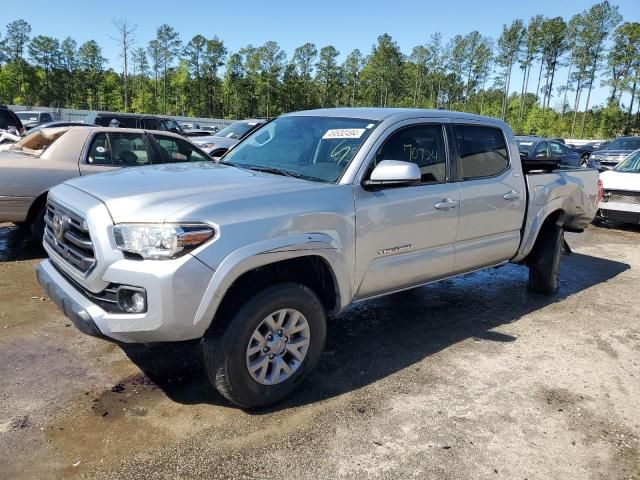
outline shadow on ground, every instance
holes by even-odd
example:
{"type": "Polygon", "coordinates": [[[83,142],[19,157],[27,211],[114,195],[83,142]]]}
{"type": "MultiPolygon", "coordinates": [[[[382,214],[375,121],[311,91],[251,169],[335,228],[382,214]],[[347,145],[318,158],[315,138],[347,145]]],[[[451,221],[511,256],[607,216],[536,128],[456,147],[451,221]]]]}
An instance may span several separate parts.
{"type": "Polygon", "coordinates": [[[46,255],[41,245],[34,241],[32,241],[29,229],[25,227],[18,227],[11,224],[0,224],[0,262],[26,260],[42,258],[46,255]]]}
{"type": "MultiPolygon", "coordinates": [[[[495,327],[516,321],[525,315],[610,279],[630,268],[628,264],[575,253],[563,257],[560,290],[556,296],[547,297],[526,292],[527,270],[524,266],[511,265],[479,272],[370,301],[358,303],[328,322],[327,342],[319,368],[289,400],[274,408],[281,409],[314,402],[358,389],[408,367],[437,352],[468,338],[491,342],[516,342],[515,337],[492,331],[495,327]]],[[[123,350],[134,363],[174,401],[187,404],[202,403],[228,405],[210,384],[203,367],[200,350],[197,343],[177,345],[160,345],[149,347],[122,345],[123,350]]]]}

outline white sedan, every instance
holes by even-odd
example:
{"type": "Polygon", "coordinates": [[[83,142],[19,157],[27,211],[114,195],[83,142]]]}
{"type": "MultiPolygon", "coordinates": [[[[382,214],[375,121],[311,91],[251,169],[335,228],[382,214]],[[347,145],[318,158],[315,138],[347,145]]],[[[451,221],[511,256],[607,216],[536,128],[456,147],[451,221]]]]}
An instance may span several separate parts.
{"type": "Polygon", "coordinates": [[[600,178],[603,184],[604,194],[599,206],[598,218],[605,220],[628,223],[640,224],[640,149],[635,151],[613,169],[601,173],[600,178]]]}

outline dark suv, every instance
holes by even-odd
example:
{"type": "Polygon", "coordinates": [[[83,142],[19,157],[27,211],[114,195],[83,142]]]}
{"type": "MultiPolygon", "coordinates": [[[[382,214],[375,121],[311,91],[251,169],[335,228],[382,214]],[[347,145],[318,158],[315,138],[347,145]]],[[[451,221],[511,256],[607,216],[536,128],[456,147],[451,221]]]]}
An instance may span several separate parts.
{"type": "Polygon", "coordinates": [[[126,114],[103,112],[99,112],[94,114],[88,114],[83,123],[107,127],[112,126],[117,126],[123,128],[128,128],[148,130],[153,130],[168,131],[182,135],[185,134],[177,122],[171,119],[149,115],[126,114]],[[115,120],[117,125],[112,124],[115,120]]]}
{"type": "Polygon", "coordinates": [[[21,135],[24,131],[23,124],[14,112],[10,110],[4,105],[0,105],[0,130],[6,130],[12,127],[16,128],[21,135]]]}

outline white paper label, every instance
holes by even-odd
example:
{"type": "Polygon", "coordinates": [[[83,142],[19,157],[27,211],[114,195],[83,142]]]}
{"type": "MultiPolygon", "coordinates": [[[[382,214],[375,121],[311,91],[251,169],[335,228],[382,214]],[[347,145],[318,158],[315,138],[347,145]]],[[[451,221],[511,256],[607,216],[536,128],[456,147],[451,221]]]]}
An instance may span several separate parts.
{"type": "Polygon", "coordinates": [[[352,129],[330,129],[323,135],[322,139],[355,139],[360,138],[365,131],[365,128],[356,128],[352,129]]]}

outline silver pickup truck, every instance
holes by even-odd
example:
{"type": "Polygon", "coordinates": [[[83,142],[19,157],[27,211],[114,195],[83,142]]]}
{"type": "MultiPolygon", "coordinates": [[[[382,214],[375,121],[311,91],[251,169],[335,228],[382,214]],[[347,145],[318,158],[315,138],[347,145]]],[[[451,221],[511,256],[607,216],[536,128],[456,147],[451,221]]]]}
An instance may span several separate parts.
{"type": "Polygon", "coordinates": [[[564,231],[579,232],[593,220],[599,200],[598,171],[580,167],[543,172],[544,162],[524,168],[510,127],[496,119],[454,112],[404,109],[328,109],[293,113],[270,122],[246,138],[217,163],[198,163],[135,168],[71,180],[49,191],[44,242],[49,258],[36,267],[40,285],[81,331],[115,341],[144,343],[200,339],[210,380],[228,400],[245,407],[263,407],[288,396],[319,363],[325,340],[325,319],[355,302],[512,261],[529,267],[529,289],[545,294],[556,293],[564,231]]]}

